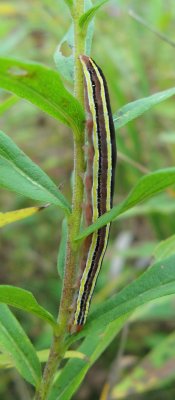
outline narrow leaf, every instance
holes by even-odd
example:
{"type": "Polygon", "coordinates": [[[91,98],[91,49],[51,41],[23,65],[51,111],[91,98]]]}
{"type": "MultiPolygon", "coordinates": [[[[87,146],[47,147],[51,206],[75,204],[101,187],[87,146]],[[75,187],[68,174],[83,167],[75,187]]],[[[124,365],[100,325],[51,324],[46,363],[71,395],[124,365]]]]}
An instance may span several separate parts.
{"type": "Polygon", "coordinates": [[[64,219],[62,225],[61,240],[59,248],[58,256],[57,261],[57,267],[58,273],[61,279],[63,280],[64,274],[65,261],[66,255],[67,237],[68,229],[67,225],[67,221],[68,220],[64,219]]]}
{"type": "Polygon", "coordinates": [[[75,351],[71,350],[72,351],[67,351],[64,356],[65,359],[70,359],[74,358],[75,359],[79,359],[88,361],[87,356],[83,353],[79,351],[75,351]]]}
{"type": "Polygon", "coordinates": [[[147,303],[142,307],[137,309],[133,314],[130,320],[133,321],[171,321],[175,319],[175,306],[174,308],[175,300],[175,294],[173,294],[168,296],[159,298],[154,300],[154,302],[147,303]]]}
{"type": "Polygon", "coordinates": [[[72,128],[77,136],[81,134],[83,123],[84,125],[84,112],[78,101],[66,90],[57,72],[44,66],[44,65],[36,63],[20,61],[8,58],[0,58],[0,87],[10,91],[22,98],[24,98],[44,111],[53,117],[62,121],[63,123],[72,128]]]}
{"type": "Polygon", "coordinates": [[[133,217],[138,216],[145,216],[153,214],[166,215],[167,215],[171,214],[175,212],[175,203],[174,198],[169,196],[168,193],[163,193],[159,195],[147,201],[147,202],[137,206],[127,211],[119,217],[117,218],[120,219],[124,219],[133,217]]]}
{"type": "Polygon", "coordinates": [[[74,77],[74,59],[71,48],[72,49],[74,45],[74,27],[72,23],[71,25],[67,32],[62,39],[58,45],[54,54],[54,59],[56,66],[58,72],[67,80],[73,83],[74,77]],[[71,54],[66,56],[63,53],[63,46],[67,45],[67,46],[70,50],[71,54]]]}
{"type": "Polygon", "coordinates": [[[5,112],[6,111],[19,101],[19,98],[16,96],[10,96],[9,98],[4,101],[4,102],[0,104],[0,115],[4,114],[5,112]]]}
{"type": "Polygon", "coordinates": [[[76,362],[72,360],[68,362],[61,372],[53,385],[49,398],[49,400],[69,400],[75,392],[79,386],[88,370],[93,363],[99,356],[104,349],[108,345],[116,333],[115,327],[125,322],[128,318],[128,313],[137,308],[144,303],[156,298],[175,292],[175,270],[174,268],[175,256],[173,256],[161,263],[157,263],[153,266],[137,280],[124,289],[117,295],[106,301],[95,309],[81,333],[74,335],[75,340],[78,340],[82,336],[87,335],[83,343],[78,349],[80,351],[86,354],[90,360],[88,364],[78,360],[76,362]],[[110,339],[108,343],[105,333],[110,339]],[[105,341],[105,347],[103,346],[105,341]]]}
{"type": "Polygon", "coordinates": [[[143,113],[147,111],[157,104],[175,95],[175,88],[171,88],[164,91],[156,93],[150,96],[137,100],[133,102],[129,103],[117,111],[117,113],[113,115],[113,117],[114,123],[116,128],[119,128],[125,125],[129,122],[143,114],[143,113]]]}
{"type": "MultiPolygon", "coordinates": [[[[94,32],[94,19],[93,17],[88,25],[86,32],[85,43],[85,53],[86,55],[90,55],[91,53],[92,43],[94,32]]],[[[92,0],[85,0],[85,13],[93,5],[92,0]]]]}
{"type": "Polygon", "coordinates": [[[57,326],[56,322],[53,317],[49,312],[39,305],[32,293],[28,291],[14,286],[6,285],[0,285],[0,302],[23,310],[36,315],[37,317],[42,319],[49,323],[51,326],[55,327],[57,326]]]}
{"type": "MultiPolygon", "coordinates": [[[[64,359],[73,359],[71,358],[85,360],[87,361],[87,358],[85,354],[79,351],[75,351],[71,350],[73,351],[66,351],[64,355],[64,359]]],[[[41,363],[42,362],[46,362],[48,358],[50,351],[50,349],[44,349],[46,350],[41,350],[37,352],[38,357],[41,363]]]]}
{"type": "Polygon", "coordinates": [[[76,339],[88,334],[91,332],[92,335],[99,330],[106,327],[111,321],[124,315],[129,312],[134,311],[138,307],[152,300],[175,293],[175,270],[174,266],[175,262],[175,255],[173,255],[156,263],[137,279],[120,292],[96,307],[90,315],[88,320],[83,330],[76,335],[76,339]]]}
{"type": "Polygon", "coordinates": [[[66,4],[67,4],[70,9],[72,8],[73,4],[73,0],[64,0],[66,4]]]}
{"type": "Polygon", "coordinates": [[[175,168],[170,168],[159,170],[142,177],[135,186],[124,201],[117,206],[113,207],[110,211],[101,216],[98,220],[87,228],[75,239],[76,241],[80,240],[84,238],[93,232],[98,229],[117,218],[117,217],[123,213],[141,202],[146,200],[152,197],[156,194],[162,191],[171,185],[175,184],[175,168]]]}
{"type": "MultiPolygon", "coordinates": [[[[16,365],[12,362],[14,361],[6,354],[0,354],[0,367],[7,368],[12,368],[16,365]]],[[[86,355],[78,351],[73,351],[67,351],[64,356],[64,359],[70,359],[74,358],[75,359],[79,359],[88,361],[86,355]]],[[[36,352],[39,361],[42,363],[46,362],[48,359],[50,351],[50,349],[46,349],[42,350],[36,352]]]]}
{"type": "Polygon", "coordinates": [[[174,379],[175,371],[175,331],[163,340],[145,357],[143,359],[125,378],[114,387],[111,393],[111,397],[113,400],[118,399],[126,399],[132,392],[132,395],[138,394],[162,387],[166,383],[174,379]]]}
{"type": "Polygon", "coordinates": [[[173,235],[171,236],[165,240],[160,242],[156,247],[153,254],[156,260],[156,261],[160,261],[160,260],[165,258],[171,255],[175,254],[175,235],[173,235]]]}
{"type": "Polygon", "coordinates": [[[80,27],[85,35],[86,32],[88,27],[88,26],[91,21],[95,15],[95,14],[101,6],[108,2],[110,0],[100,0],[97,4],[86,11],[80,18],[79,23],[80,27]]]}
{"type": "Polygon", "coordinates": [[[13,361],[10,356],[9,354],[0,354],[0,368],[11,368],[13,365],[13,361]]]}
{"type": "Polygon", "coordinates": [[[33,346],[20,325],[16,319],[7,306],[0,304],[0,348],[7,356],[11,360],[13,364],[17,369],[20,374],[29,382],[33,385],[37,386],[41,378],[41,369],[38,357],[33,346]]]}
{"type": "Polygon", "coordinates": [[[21,220],[30,216],[37,213],[45,208],[44,206],[40,206],[36,207],[31,207],[23,209],[7,212],[1,213],[0,211],[0,227],[10,224],[19,220],[21,220]]]}
{"type": "MultiPolygon", "coordinates": [[[[73,83],[74,79],[74,64],[75,62],[73,54],[74,42],[74,27],[73,23],[72,23],[67,32],[61,40],[57,47],[55,52],[54,55],[54,59],[56,66],[57,69],[60,75],[61,75],[67,80],[73,83]],[[64,49],[65,45],[67,49],[69,54],[64,55],[64,49]]],[[[92,41],[94,30],[94,24],[92,20],[88,27],[85,40],[85,54],[89,55],[91,53],[91,49],[92,41]]],[[[92,6],[92,4],[91,0],[86,0],[84,6],[85,6],[85,10],[92,6]]]]}
{"type": "Polygon", "coordinates": [[[68,213],[70,211],[70,207],[68,202],[49,177],[31,160],[22,152],[10,138],[1,131],[0,132],[0,171],[1,169],[0,178],[0,187],[6,188],[10,190],[21,194],[25,196],[39,201],[48,202],[59,206],[63,209],[68,213]]]}
{"type": "Polygon", "coordinates": [[[89,334],[82,344],[78,347],[78,351],[86,355],[86,360],[69,360],[65,367],[61,371],[58,377],[55,381],[52,387],[49,395],[48,400],[67,400],[71,399],[83,380],[86,374],[91,367],[104,351],[112,341],[121,329],[128,318],[127,316],[111,323],[106,329],[101,331],[94,335],[89,334]]]}
{"type": "Polygon", "coordinates": [[[127,258],[131,259],[152,257],[153,251],[154,251],[156,246],[157,246],[157,242],[155,241],[142,241],[144,242],[139,242],[138,244],[130,246],[130,244],[128,248],[124,249],[121,250],[117,249],[117,254],[123,258],[127,258]]]}

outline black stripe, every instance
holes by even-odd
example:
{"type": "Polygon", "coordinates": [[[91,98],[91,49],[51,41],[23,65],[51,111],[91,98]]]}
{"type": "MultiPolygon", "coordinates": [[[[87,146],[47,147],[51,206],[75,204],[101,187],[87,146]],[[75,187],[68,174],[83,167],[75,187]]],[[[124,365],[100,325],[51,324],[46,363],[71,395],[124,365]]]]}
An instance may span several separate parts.
{"type": "MultiPolygon", "coordinates": [[[[90,58],[89,60],[87,57],[86,66],[89,73],[92,87],[94,104],[95,107],[97,131],[98,143],[99,159],[97,183],[97,200],[98,216],[102,215],[105,211],[107,197],[106,196],[109,189],[110,191],[110,205],[112,208],[112,203],[114,188],[114,184],[116,160],[116,153],[115,132],[111,109],[107,84],[104,76],[101,70],[93,60],[92,61],[97,68],[103,82],[105,95],[106,106],[108,114],[110,135],[111,151],[111,161],[112,165],[111,178],[111,187],[106,189],[104,185],[107,187],[107,172],[105,171],[105,183],[102,173],[107,162],[107,169],[109,166],[107,138],[105,126],[105,118],[100,116],[99,106],[103,108],[102,103],[102,98],[99,103],[100,90],[101,86],[99,82],[100,88],[98,88],[98,84],[99,80],[90,58]],[[105,152],[104,145],[104,140],[106,140],[106,154],[101,154],[105,152]],[[104,118],[104,128],[102,123],[104,118]],[[97,79],[97,85],[95,84],[97,79]]],[[[101,255],[104,250],[103,258],[106,248],[105,243],[107,232],[106,231],[106,226],[99,229],[97,233],[97,239],[94,252],[92,256],[92,260],[85,284],[80,304],[80,309],[76,324],[83,325],[85,321],[85,312],[88,298],[90,294],[97,269],[102,266],[103,257],[100,263],[100,259],[101,255]]],[[[88,301],[91,302],[92,293],[88,301]]],[[[88,92],[86,88],[87,95],[88,97],[88,92]]],[[[87,260],[88,262],[88,255],[87,260]]]]}
{"type": "MultiPolygon", "coordinates": [[[[88,68],[88,73],[89,71],[92,86],[93,94],[94,106],[95,104],[96,118],[97,131],[98,141],[99,160],[98,171],[98,175],[97,196],[97,204],[99,215],[100,217],[101,213],[101,189],[100,185],[101,181],[102,165],[101,142],[100,128],[99,123],[99,116],[98,103],[96,97],[96,87],[95,82],[93,79],[92,71],[88,68]]],[[[80,312],[78,318],[77,317],[78,324],[83,324],[84,317],[84,313],[86,306],[87,296],[89,292],[88,287],[91,275],[94,269],[96,255],[99,247],[100,236],[100,229],[98,232],[96,245],[93,256],[91,266],[89,270],[87,278],[84,289],[84,292],[81,299],[80,310],[80,312]]]]}
{"type": "Polygon", "coordinates": [[[101,69],[96,63],[94,60],[92,60],[93,62],[96,66],[103,81],[105,94],[105,98],[107,107],[109,121],[110,135],[111,140],[112,156],[112,165],[111,184],[111,206],[112,208],[114,190],[115,178],[115,171],[117,159],[117,150],[116,146],[115,129],[112,114],[108,89],[106,80],[103,73],[101,69]]]}

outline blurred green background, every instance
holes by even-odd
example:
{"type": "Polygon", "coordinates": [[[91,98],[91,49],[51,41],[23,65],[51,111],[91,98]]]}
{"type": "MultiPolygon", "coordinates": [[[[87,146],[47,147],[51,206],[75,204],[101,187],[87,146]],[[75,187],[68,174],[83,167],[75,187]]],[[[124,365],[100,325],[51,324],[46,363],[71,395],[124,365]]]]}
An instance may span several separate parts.
{"type": "MultiPolygon", "coordinates": [[[[173,0],[157,0],[151,1],[127,0],[119,1],[111,1],[98,11],[95,22],[95,30],[92,48],[92,56],[103,70],[108,83],[113,113],[127,103],[174,86],[175,78],[174,60],[175,56],[175,5],[173,0]],[[138,22],[131,14],[131,10],[141,17],[153,29],[166,36],[168,40],[163,40],[142,23],[138,22]]],[[[57,255],[61,232],[61,223],[63,214],[51,206],[38,215],[6,227],[1,230],[0,252],[0,262],[1,266],[0,283],[16,285],[32,291],[41,304],[56,316],[58,308],[61,286],[56,267],[57,255]]],[[[132,211],[130,216],[121,218],[112,225],[110,241],[102,272],[99,279],[93,303],[103,300],[109,295],[123,287],[141,273],[150,263],[156,244],[175,233],[175,191],[170,190],[132,211]]],[[[63,0],[14,0],[10,1],[0,1],[0,55],[39,61],[56,69],[53,57],[58,44],[70,26],[70,16],[63,0]]],[[[122,201],[144,172],[175,165],[175,124],[174,97],[156,107],[117,132],[117,140],[119,152],[114,203],[122,201]]],[[[70,200],[71,196],[71,175],[73,163],[73,144],[71,132],[67,128],[25,101],[20,100],[1,115],[1,129],[12,138],[23,151],[47,172],[70,200]]],[[[173,296],[153,309],[153,316],[149,309],[129,324],[120,365],[113,377],[114,384],[128,372],[175,328],[174,311],[175,300],[173,296]]],[[[110,380],[111,371],[115,370],[115,363],[122,336],[114,341],[109,348],[88,374],[75,399],[99,399],[106,381],[110,380]]],[[[51,330],[35,317],[14,311],[38,350],[50,346],[51,330]]],[[[27,393],[25,385],[13,370],[0,372],[0,399],[20,399],[23,392],[27,393]]],[[[163,389],[153,387],[150,393],[142,394],[125,395],[125,399],[154,399],[175,399],[173,376],[163,383],[163,389]]],[[[34,205],[32,201],[8,192],[1,190],[0,199],[0,211],[6,211],[34,205]]],[[[11,95],[0,90],[0,104],[11,95]]],[[[175,377],[175,355],[171,365],[175,377]]],[[[70,83],[65,82],[68,88],[72,90],[70,83]]],[[[164,375],[169,374],[164,367],[164,375]]]]}

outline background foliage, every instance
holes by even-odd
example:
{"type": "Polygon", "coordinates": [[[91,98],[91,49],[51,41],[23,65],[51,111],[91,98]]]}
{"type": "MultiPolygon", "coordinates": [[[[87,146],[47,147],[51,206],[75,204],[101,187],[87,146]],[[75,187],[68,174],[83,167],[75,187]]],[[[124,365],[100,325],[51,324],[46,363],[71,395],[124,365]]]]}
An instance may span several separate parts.
{"type": "MultiPolygon", "coordinates": [[[[104,72],[109,86],[112,107],[114,114],[124,105],[128,103],[175,86],[174,81],[174,52],[173,45],[160,37],[131,16],[130,9],[142,17],[152,28],[169,39],[173,39],[175,10],[173,0],[166,1],[158,0],[144,2],[124,0],[126,1],[111,1],[98,11],[92,49],[92,55],[104,72]]],[[[75,398],[83,399],[98,398],[104,394],[108,384],[113,385],[112,398],[146,399],[150,389],[149,398],[154,399],[174,399],[174,383],[175,357],[172,351],[174,344],[174,307],[175,297],[172,295],[145,306],[133,316],[120,338],[116,338],[90,371],[75,398]]],[[[112,224],[110,241],[102,272],[99,279],[93,304],[102,302],[137,277],[153,261],[174,253],[175,213],[174,189],[168,189],[164,193],[129,211],[112,224]],[[167,240],[160,246],[161,240],[167,240]]],[[[14,285],[32,291],[40,303],[48,309],[52,314],[56,315],[61,284],[57,276],[57,250],[61,234],[62,212],[51,207],[33,217],[6,227],[1,232],[0,252],[1,256],[1,284],[14,285]]],[[[48,173],[64,195],[70,200],[70,186],[73,161],[72,141],[69,129],[25,101],[12,98],[9,105],[9,94],[1,90],[0,97],[1,129],[8,134],[25,153],[48,173]],[[6,112],[3,104],[7,98],[6,112]]],[[[119,152],[114,205],[122,201],[144,173],[175,165],[174,98],[170,98],[120,129],[118,133],[118,148],[119,152]]],[[[0,55],[20,58],[42,62],[49,67],[55,68],[53,56],[58,45],[69,28],[70,20],[66,5],[61,1],[35,0],[25,1],[0,2],[0,55]]],[[[16,315],[38,350],[46,348],[50,345],[50,327],[31,315],[16,311],[16,315]]],[[[26,400],[29,389],[13,369],[1,373],[0,396],[5,400],[13,396],[16,400],[25,393],[26,400]]],[[[2,212],[34,205],[34,201],[25,199],[24,197],[1,190],[0,204],[2,212]]],[[[89,351],[93,360],[97,359],[102,347],[94,354],[90,344],[87,340],[83,347],[89,351]]],[[[69,48],[64,44],[64,52],[69,55],[69,48]]],[[[67,81],[67,88],[71,91],[71,84],[67,81]]],[[[71,361],[66,368],[71,369],[71,361]]],[[[36,378],[33,374],[31,380],[36,378]]]]}

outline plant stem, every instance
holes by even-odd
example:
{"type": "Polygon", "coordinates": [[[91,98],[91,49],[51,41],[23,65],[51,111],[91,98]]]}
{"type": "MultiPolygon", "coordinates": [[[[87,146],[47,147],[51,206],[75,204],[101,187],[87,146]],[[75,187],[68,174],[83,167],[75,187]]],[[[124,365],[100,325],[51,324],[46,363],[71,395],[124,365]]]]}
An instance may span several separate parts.
{"type": "MultiPolygon", "coordinates": [[[[69,236],[67,250],[67,259],[62,296],[59,315],[59,322],[64,329],[65,330],[70,313],[69,309],[73,299],[73,284],[75,280],[76,265],[78,252],[78,245],[75,246],[74,240],[78,233],[79,232],[82,212],[83,194],[83,178],[85,165],[84,162],[84,153],[83,149],[84,143],[84,126],[80,137],[74,136],[74,175],[73,190],[72,209],[72,213],[69,219],[68,229],[69,231],[69,236]]],[[[83,12],[84,8],[84,0],[76,0],[72,15],[74,23],[74,42],[75,76],[74,91],[75,95],[81,104],[83,104],[83,80],[80,62],[78,57],[84,50],[84,38],[81,34],[79,26],[79,19],[83,12]]]]}
{"type": "MultiPolygon", "coordinates": [[[[84,141],[84,127],[83,125],[81,136],[77,138],[77,135],[74,135],[74,180],[72,206],[72,213],[68,220],[68,235],[66,259],[65,272],[62,294],[58,318],[58,328],[53,337],[53,342],[50,351],[49,357],[45,367],[41,384],[36,393],[35,400],[46,400],[57,369],[63,357],[66,350],[65,339],[67,327],[70,315],[70,308],[73,298],[73,286],[75,278],[77,258],[79,249],[74,240],[79,232],[82,212],[83,192],[83,177],[85,164],[84,163],[84,153],[83,149],[84,141]]],[[[75,64],[75,80],[74,91],[75,95],[81,104],[83,104],[83,79],[80,62],[78,58],[79,54],[83,54],[85,45],[84,44],[85,38],[81,33],[78,21],[84,10],[84,0],[76,0],[73,8],[72,9],[72,15],[74,26],[74,40],[75,46],[74,50],[75,64]]]]}

